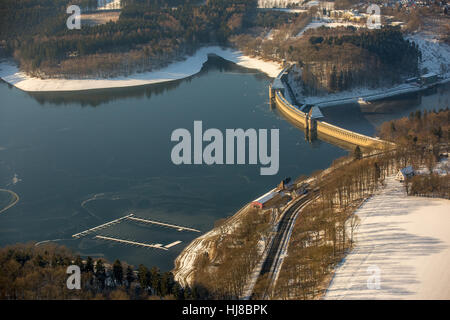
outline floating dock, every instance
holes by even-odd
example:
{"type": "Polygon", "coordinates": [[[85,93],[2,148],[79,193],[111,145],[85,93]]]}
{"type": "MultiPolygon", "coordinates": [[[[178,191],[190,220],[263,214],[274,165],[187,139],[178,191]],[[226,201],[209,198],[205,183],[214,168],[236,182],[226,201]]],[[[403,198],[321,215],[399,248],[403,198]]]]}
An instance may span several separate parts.
{"type": "Polygon", "coordinates": [[[176,241],[174,242],[173,242],[165,246],[164,247],[168,249],[169,248],[174,246],[182,242],[183,241],[176,241]]]}
{"type": "Polygon", "coordinates": [[[201,231],[199,230],[187,227],[170,224],[165,223],[157,221],[139,218],[134,216],[134,214],[130,214],[126,216],[126,219],[139,222],[145,223],[154,224],[166,227],[173,228],[179,231],[189,231],[201,233],[201,231]]]}
{"type": "Polygon", "coordinates": [[[121,239],[110,237],[98,235],[94,238],[97,239],[106,240],[120,243],[125,244],[142,247],[149,248],[154,248],[164,250],[166,250],[167,252],[168,248],[163,246],[161,245],[163,244],[150,244],[132,241],[130,240],[121,239]]]}
{"type": "Polygon", "coordinates": [[[132,216],[132,214],[128,214],[130,215],[127,215],[117,219],[111,221],[92,228],[86,230],[75,234],[71,236],[74,238],[80,238],[87,235],[91,233],[105,228],[121,222],[122,221],[132,216]]]}

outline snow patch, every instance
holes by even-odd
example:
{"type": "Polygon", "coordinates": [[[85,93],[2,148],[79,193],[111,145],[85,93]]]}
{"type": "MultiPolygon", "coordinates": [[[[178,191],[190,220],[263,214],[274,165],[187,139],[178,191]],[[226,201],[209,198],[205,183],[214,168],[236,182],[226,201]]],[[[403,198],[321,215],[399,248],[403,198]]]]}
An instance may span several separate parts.
{"type": "Polygon", "coordinates": [[[450,45],[439,41],[435,38],[431,36],[426,35],[422,33],[418,33],[416,34],[407,36],[406,39],[413,41],[418,45],[422,53],[422,60],[420,66],[421,71],[426,68],[428,73],[440,74],[445,77],[450,77],[450,45]]]}
{"type": "Polygon", "coordinates": [[[362,205],[355,213],[361,218],[361,223],[355,235],[356,239],[356,247],[346,258],[337,270],[324,298],[329,299],[450,299],[450,275],[448,271],[450,267],[450,200],[407,196],[401,183],[389,177],[385,188],[362,205]],[[369,268],[374,266],[380,269],[380,289],[369,289],[367,283],[372,274],[369,268]]]}

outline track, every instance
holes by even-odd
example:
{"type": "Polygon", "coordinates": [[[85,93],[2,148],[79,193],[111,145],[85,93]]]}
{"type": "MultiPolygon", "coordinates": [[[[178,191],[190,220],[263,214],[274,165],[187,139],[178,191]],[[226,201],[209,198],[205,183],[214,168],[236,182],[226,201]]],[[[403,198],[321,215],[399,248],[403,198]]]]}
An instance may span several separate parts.
{"type": "Polygon", "coordinates": [[[280,259],[287,246],[289,239],[291,227],[295,220],[296,213],[307,204],[308,204],[313,197],[308,194],[301,197],[285,211],[278,225],[275,236],[273,240],[267,256],[260,271],[260,277],[268,273],[269,284],[266,293],[266,295],[275,280],[280,266],[280,259]]]}

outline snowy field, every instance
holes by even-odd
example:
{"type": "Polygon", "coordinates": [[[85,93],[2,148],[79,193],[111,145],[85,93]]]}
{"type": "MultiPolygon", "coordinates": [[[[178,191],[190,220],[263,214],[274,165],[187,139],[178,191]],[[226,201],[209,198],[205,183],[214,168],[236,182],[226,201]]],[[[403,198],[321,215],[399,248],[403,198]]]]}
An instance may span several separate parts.
{"type": "Polygon", "coordinates": [[[329,28],[346,27],[352,26],[356,28],[360,28],[361,26],[362,25],[350,22],[338,22],[328,19],[322,19],[320,20],[316,20],[311,22],[296,35],[295,37],[300,37],[304,34],[306,30],[311,29],[318,28],[324,26],[329,28]]]}
{"type": "Polygon", "coordinates": [[[406,37],[408,40],[413,41],[417,44],[422,53],[422,60],[420,64],[421,69],[427,68],[426,72],[430,72],[438,74],[441,74],[445,77],[450,77],[450,47],[449,45],[439,41],[433,37],[422,33],[418,33],[413,35],[406,37]]]}
{"type": "Polygon", "coordinates": [[[325,296],[324,299],[450,299],[450,200],[419,197],[407,197],[402,184],[391,177],[387,179],[387,187],[367,201],[356,213],[362,219],[356,234],[356,247],[346,258],[338,268],[325,296]],[[377,271],[379,271],[379,287],[377,290],[377,271]]]}
{"type": "Polygon", "coordinates": [[[208,58],[208,54],[215,54],[227,60],[247,68],[260,70],[271,77],[276,77],[282,70],[281,66],[277,63],[243,55],[242,52],[231,49],[226,49],[216,46],[202,47],[192,56],[183,61],[173,63],[165,68],[156,71],[141,73],[137,73],[130,76],[102,79],[43,79],[31,77],[20,71],[17,66],[6,62],[0,63],[0,78],[22,90],[31,92],[44,91],[72,91],[94,89],[125,87],[145,85],[176,80],[186,78],[199,72],[208,58]]]}

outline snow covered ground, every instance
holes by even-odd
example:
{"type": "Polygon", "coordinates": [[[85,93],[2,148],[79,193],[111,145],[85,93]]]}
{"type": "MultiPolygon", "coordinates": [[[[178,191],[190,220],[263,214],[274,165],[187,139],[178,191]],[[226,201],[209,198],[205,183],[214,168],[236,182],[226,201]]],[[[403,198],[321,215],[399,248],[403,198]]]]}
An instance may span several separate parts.
{"type": "Polygon", "coordinates": [[[355,23],[349,22],[342,22],[334,21],[330,19],[322,19],[320,20],[316,20],[311,22],[296,35],[295,37],[300,37],[304,34],[306,30],[314,28],[318,28],[322,26],[328,27],[331,28],[341,27],[341,26],[345,27],[352,26],[358,28],[362,26],[355,23]]]}
{"type": "MultiPolygon", "coordinates": [[[[358,102],[359,97],[367,101],[373,101],[397,95],[419,91],[424,89],[415,84],[403,84],[393,87],[379,88],[375,89],[365,88],[356,88],[352,90],[320,96],[310,96],[302,97],[300,89],[297,89],[293,82],[290,82],[291,87],[295,94],[298,101],[307,104],[314,104],[321,107],[326,107],[358,102]]],[[[417,43],[422,53],[422,60],[419,67],[420,71],[425,72],[431,72],[442,75],[443,79],[442,83],[450,81],[450,46],[422,33],[415,34],[407,36],[406,38],[417,43]]],[[[321,25],[334,26],[340,23],[321,21],[316,21],[311,23],[300,32],[297,37],[302,35],[307,29],[320,27],[321,25]]]]}
{"type": "Polygon", "coordinates": [[[0,78],[22,90],[31,92],[42,91],[69,91],[110,88],[136,86],[177,80],[191,76],[199,72],[208,58],[208,54],[215,54],[238,65],[248,68],[257,69],[265,73],[271,77],[276,77],[282,69],[280,64],[272,61],[268,61],[243,55],[241,51],[230,49],[226,49],[216,46],[202,47],[192,56],[183,61],[173,63],[165,68],[156,71],[141,73],[137,73],[130,76],[104,79],[43,79],[31,77],[20,71],[15,65],[6,62],[0,63],[0,78]]]}
{"type": "Polygon", "coordinates": [[[117,9],[121,9],[121,0],[98,0],[97,3],[97,9],[100,10],[106,10],[117,9]]]}
{"type": "Polygon", "coordinates": [[[387,186],[376,195],[369,199],[356,213],[362,219],[356,234],[356,247],[339,266],[324,298],[329,299],[450,299],[450,200],[419,197],[407,197],[402,184],[391,177],[387,179],[387,186]]]}
{"type": "Polygon", "coordinates": [[[449,45],[439,41],[433,37],[429,35],[422,33],[418,33],[406,37],[408,40],[413,41],[417,44],[422,53],[422,62],[420,63],[420,67],[421,71],[425,68],[428,70],[425,72],[430,72],[438,74],[441,74],[445,77],[450,77],[450,47],[449,45]]]}

